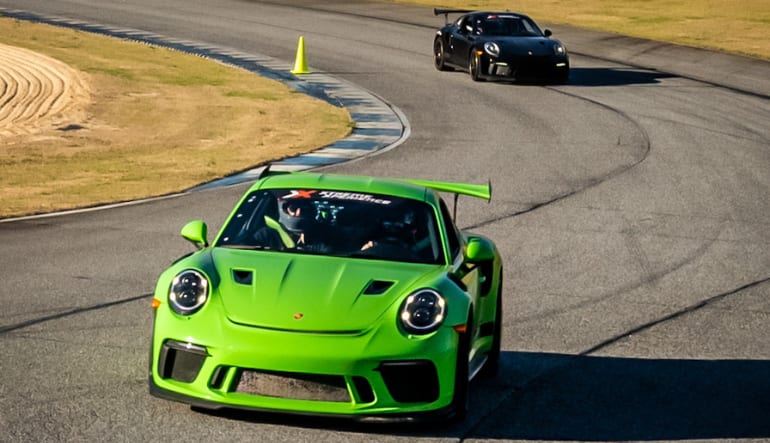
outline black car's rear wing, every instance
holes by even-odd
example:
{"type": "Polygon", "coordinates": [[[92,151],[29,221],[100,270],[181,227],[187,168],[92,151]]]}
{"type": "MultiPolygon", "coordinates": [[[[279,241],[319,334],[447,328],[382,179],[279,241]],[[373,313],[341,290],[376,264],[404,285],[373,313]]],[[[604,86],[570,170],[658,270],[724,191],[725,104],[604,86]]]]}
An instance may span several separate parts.
{"type": "Polygon", "coordinates": [[[434,8],[434,15],[438,16],[439,15],[443,14],[445,18],[445,24],[448,24],[448,14],[454,14],[452,13],[463,14],[473,12],[473,10],[457,9],[438,8],[434,8]]]}

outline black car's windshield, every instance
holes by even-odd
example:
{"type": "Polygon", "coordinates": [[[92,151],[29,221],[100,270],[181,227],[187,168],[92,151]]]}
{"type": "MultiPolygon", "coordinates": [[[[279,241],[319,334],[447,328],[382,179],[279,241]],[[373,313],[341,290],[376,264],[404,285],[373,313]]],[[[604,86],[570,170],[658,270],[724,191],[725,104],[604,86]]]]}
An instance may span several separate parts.
{"type": "Polygon", "coordinates": [[[354,192],[311,189],[273,189],[253,192],[246,198],[225,227],[216,245],[222,247],[316,254],[438,264],[444,262],[443,251],[432,206],[420,201],[389,196],[354,192]]]}
{"type": "Polygon", "coordinates": [[[479,35],[494,36],[541,36],[542,33],[535,23],[524,17],[509,15],[497,15],[492,14],[484,16],[478,17],[475,24],[476,31],[479,35]]]}

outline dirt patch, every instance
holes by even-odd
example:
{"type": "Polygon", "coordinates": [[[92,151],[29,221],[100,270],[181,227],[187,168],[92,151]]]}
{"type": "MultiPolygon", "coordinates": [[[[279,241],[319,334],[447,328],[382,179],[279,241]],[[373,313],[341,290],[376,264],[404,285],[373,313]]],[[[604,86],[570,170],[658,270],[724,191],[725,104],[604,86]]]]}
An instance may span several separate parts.
{"type": "Polygon", "coordinates": [[[87,78],[84,74],[59,61],[36,52],[21,48],[0,44],[0,122],[0,142],[7,142],[17,136],[30,136],[52,128],[65,130],[69,127],[73,127],[86,118],[86,108],[91,102],[91,95],[87,78]]]}

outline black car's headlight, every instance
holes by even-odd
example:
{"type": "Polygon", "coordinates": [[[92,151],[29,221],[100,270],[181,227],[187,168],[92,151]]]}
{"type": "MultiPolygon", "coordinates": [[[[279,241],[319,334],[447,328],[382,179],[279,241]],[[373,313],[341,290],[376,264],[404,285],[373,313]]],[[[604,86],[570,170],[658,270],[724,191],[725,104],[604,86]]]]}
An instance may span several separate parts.
{"type": "Polygon", "coordinates": [[[485,43],[484,44],[484,49],[487,54],[493,57],[498,57],[500,54],[500,49],[496,42],[487,42],[485,43]]]}
{"type": "Polygon", "coordinates": [[[177,313],[183,315],[189,315],[197,311],[206,303],[209,293],[209,283],[206,277],[199,272],[194,270],[186,270],[181,272],[173,279],[168,297],[170,307],[177,313]]]}
{"type": "Polygon", "coordinates": [[[560,43],[555,43],[553,47],[554,53],[557,55],[566,55],[566,48],[560,43]]]}
{"type": "Polygon", "coordinates": [[[426,334],[434,331],[441,325],[445,318],[446,304],[445,300],[437,291],[430,289],[421,289],[409,295],[402,305],[399,316],[402,326],[408,333],[415,334],[426,334]]]}

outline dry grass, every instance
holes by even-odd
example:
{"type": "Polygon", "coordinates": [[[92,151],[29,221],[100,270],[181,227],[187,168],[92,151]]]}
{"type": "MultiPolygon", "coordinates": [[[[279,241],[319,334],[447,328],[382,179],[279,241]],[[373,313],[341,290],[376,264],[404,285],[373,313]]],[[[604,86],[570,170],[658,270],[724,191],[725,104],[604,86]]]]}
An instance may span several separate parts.
{"type": "Polygon", "coordinates": [[[539,22],[571,25],[660,41],[667,41],[692,46],[737,53],[770,60],[770,2],[766,0],[692,0],[688,1],[670,0],[523,0],[512,1],[492,0],[394,0],[399,2],[468,9],[508,9],[526,13],[539,22]]]}
{"type": "Polygon", "coordinates": [[[79,120],[45,125],[34,133],[0,138],[0,217],[37,213],[172,193],[274,159],[310,151],[347,136],[352,124],[347,111],[294,91],[282,84],[239,69],[170,50],[52,26],[0,18],[0,43],[30,49],[61,61],[78,70],[89,85],[92,100],[85,104],[79,120]]]}

